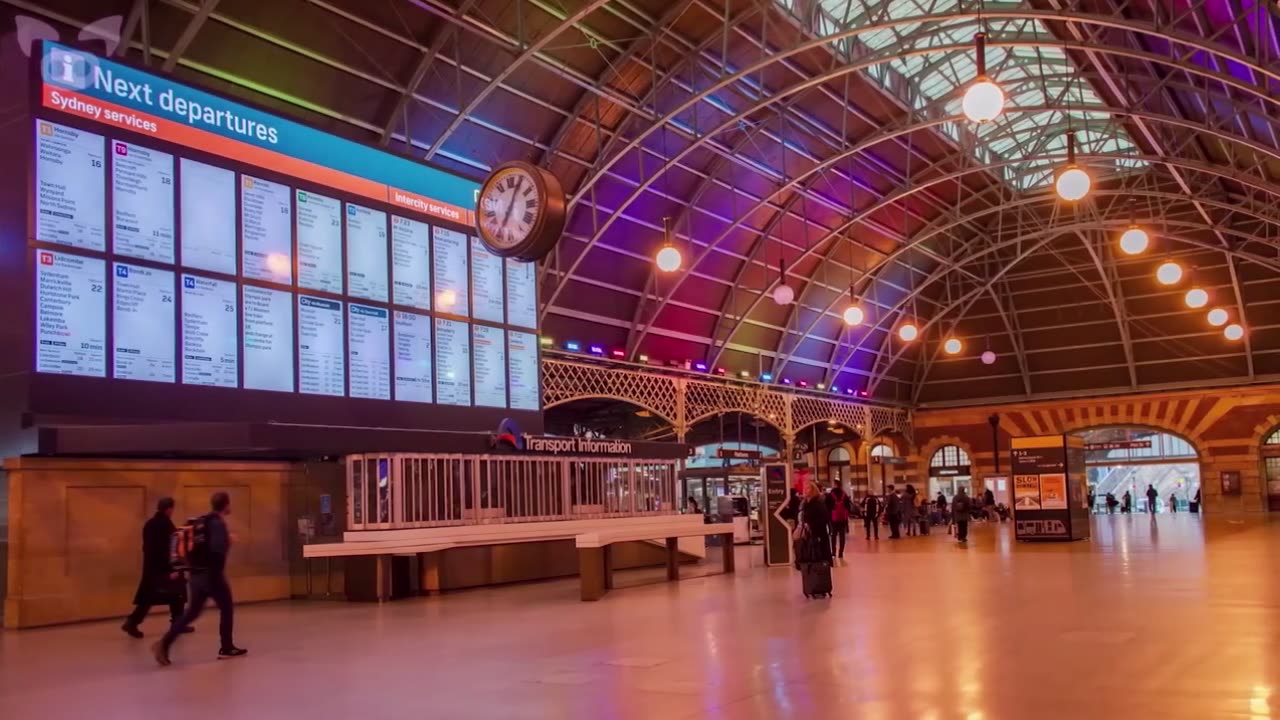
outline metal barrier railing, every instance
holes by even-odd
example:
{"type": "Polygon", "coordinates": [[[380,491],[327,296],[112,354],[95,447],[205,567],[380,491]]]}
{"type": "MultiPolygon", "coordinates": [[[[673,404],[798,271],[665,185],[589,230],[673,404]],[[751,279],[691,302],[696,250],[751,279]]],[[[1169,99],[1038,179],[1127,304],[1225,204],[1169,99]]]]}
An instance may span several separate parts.
{"type": "Polygon", "coordinates": [[[518,457],[493,455],[415,454],[366,454],[346,457],[349,530],[398,529],[676,514],[678,508],[676,493],[678,461],[587,457],[518,457]]]}

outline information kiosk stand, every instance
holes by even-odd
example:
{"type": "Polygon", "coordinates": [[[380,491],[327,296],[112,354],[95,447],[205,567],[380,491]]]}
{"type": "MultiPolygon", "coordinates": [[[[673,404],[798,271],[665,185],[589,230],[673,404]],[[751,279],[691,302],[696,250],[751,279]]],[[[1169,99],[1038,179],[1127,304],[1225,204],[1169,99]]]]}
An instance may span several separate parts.
{"type": "Polygon", "coordinates": [[[1011,439],[1011,464],[1013,475],[1013,510],[1016,538],[1021,541],[1063,541],[1089,539],[1090,521],[1086,497],[1086,479],[1083,438],[1071,435],[1016,437],[1011,439]]]}

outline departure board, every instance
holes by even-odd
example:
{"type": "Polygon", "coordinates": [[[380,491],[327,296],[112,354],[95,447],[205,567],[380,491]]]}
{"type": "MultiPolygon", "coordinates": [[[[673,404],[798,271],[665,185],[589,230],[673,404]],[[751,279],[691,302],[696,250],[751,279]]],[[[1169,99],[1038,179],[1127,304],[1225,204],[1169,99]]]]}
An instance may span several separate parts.
{"type": "Polygon", "coordinates": [[[394,303],[401,305],[427,310],[431,310],[431,271],[430,226],[423,222],[395,215],[392,219],[392,242],[394,303]]]}
{"type": "Polygon", "coordinates": [[[395,314],[395,400],[425,403],[433,403],[432,344],[431,317],[422,314],[398,311],[395,314]]]}
{"type": "Polygon", "coordinates": [[[286,283],[292,282],[292,218],[291,189],[286,185],[243,174],[241,181],[241,214],[242,274],[248,278],[286,283]]]}
{"type": "Polygon", "coordinates": [[[472,325],[473,376],[475,391],[475,404],[479,406],[503,408],[507,407],[507,368],[506,355],[507,351],[505,333],[504,329],[481,325],[472,325]]]}
{"type": "Polygon", "coordinates": [[[472,316],[476,319],[503,324],[505,312],[503,259],[489,252],[478,238],[471,237],[471,282],[473,302],[472,316]]]}
{"type": "Polygon", "coordinates": [[[298,256],[298,285],[304,288],[338,294],[343,292],[342,221],[340,201],[317,194],[299,190],[296,195],[297,252],[298,256]]]}
{"type": "Polygon", "coordinates": [[[181,341],[182,345],[183,383],[187,384],[234,388],[239,386],[238,321],[239,315],[236,283],[193,275],[183,275],[181,297],[182,304],[181,341]]]}
{"type": "Polygon", "coordinates": [[[471,389],[471,348],[468,323],[444,318],[435,318],[435,343],[436,401],[440,404],[465,406],[472,404],[471,389]]]}
{"type": "Polygon", "coordinates": [[[36,284],[38,297],[36,342],[37,346],[36,369],[40,372],[102,377],[106,375],[105,278],[105,264],[102,260],[49,251],[41,251],[37,253],[36,284]]]}
{"type": "Polygon", "coordinates": [[[302,393],[335,396],[345,396],[346,354],[344,348],[344,332],[343,303],[338,301],[306,296],[298,298],[298,322],[299,388],[302,393]]]}
{"type": "Polygon", "coordinates": [[[293,330],[293,296],[288,292],[248,285],[243,286],[243,387],[248,389],[290,392],[294,391],[293,330]]]}
{"type": "Polygon", "coordinates": [[[26,246],[31,260],[11,287],[31,288],[31,381],[54,383],[41,397],[72,400],[107,415],[97,397],[163,397],[161,412],[207,420],[245,416],[295,422],[342,423],[411,428],[457,418],[489,427],[504,414],[443,411],[457,407],[539,411],[537,265],[499,258],[474,236],[476,182],[388,152],[353,142],[114,60],[49,41],[38,41],[40,89],[19,142],[31,142],[26,246]],[[67,59],[87,61],[73,83],[64,73],[67,59]]]}
{"type": "Polygon", "coordinates": [[[184,158],[179,163],[180,179],[181,247],[182,263],[185,267],[230,275],[237,272],[236,243],[236,174],[232,171],[184,158]]]}
{"type": "Polygon", "coordinates": [[[433,227],[433,271],[435,294],[435,308],[438,312],[467,317],[469,313],[468,264],[468,251],[469,239],[465,234],[439,227],[433,227]]]}
{"type": "Polygon", "coordinates": [[[105,140],[103,136],[44,120],[36,120],[36,142],[35,239],[74,247],[100,251],[105,249],[105,205],[106,189],[104,161],[105,140]]]}
{"type": "Polygon", "coordinates": [[[359,205],[348,203],[347,208],[348,294],[355,297],[384,302],[388,300],[387,259],[387,214],[359,205]]]}
{"type": "Polygon", "coordinates": [[[113,265],[113,377],[125,379],[162,382],[176,382],[175,341],[175,275],[169,271],[118,262],[113,265]]]}
{"type": "Polygon", "coordinates": [[[509,405],[512,409],[535,410],[540,408],[539,355],[537,336],[531,333],[510,330],[507,334],[507,354],[509,385],[509,405]]]}

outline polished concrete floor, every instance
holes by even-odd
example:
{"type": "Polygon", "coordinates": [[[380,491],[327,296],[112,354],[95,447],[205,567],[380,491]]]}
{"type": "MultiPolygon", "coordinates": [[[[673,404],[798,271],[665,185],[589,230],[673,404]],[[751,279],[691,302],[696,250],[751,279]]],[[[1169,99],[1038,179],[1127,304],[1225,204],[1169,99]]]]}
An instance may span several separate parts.
{"type": "MultiPolygon", "coordinates": [[[[1280,522],[1161,515],[1098,517],[1094,541],[1065,545],[1015,545],[1006,526],[976,526],[968,549],[959,548],[944,533],[870,545],[855,535],[843,565],[836,569],[834,599],[805,601],[794,571],[759,567],[759,548],[740,548],[739,574],[626,588],[597,603],[580,603],[573,580],[482,590],[376,606],[322,601],[266,604],[239,610],[237,640],[252,650],[248,658],[216,663],[215,612],[174,651],[174,666],[158,669],[146,652],[148,641],[132,641],[108,623],[0,634],[0,716],[7,718],[477,718],[845,719],[1136,718],[1280,718],[1280,522]]],[[[143,627],[154,636],[163,624],[156,615],[143,627]]]]}

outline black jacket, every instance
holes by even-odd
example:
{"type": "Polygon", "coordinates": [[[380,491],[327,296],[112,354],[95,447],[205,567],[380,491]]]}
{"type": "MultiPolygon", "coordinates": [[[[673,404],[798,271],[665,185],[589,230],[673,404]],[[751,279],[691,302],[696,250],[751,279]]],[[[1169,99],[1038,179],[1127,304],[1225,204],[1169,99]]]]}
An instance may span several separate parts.
{"type": "Polygon", "coordinates": [[[224,572],[230,547],[230,533],[223,517],[217,513],[209,513],[205,518],[207,534],[207,547],[199,561],[192,569],[197,572],[205,572],[213,574],[220,574],[224,572]]]}
{"type": "Polygon", "coordinates": [[[183,584],[170,578],[172,571],[170,560],[170,543],[175,527],[170,518],[162,513],[157,513],[144,524],[142,532],[143,566],[141,579],[134,598],[134,604],[168,604],[182,593],[183,584]]]}
{"type": "Polygon", "coordinates": [[[831,562],[831,554],[829,528],[830,520],[830,513],[823,498],[816,498],[812,500],[804,501],[800,509],[800,520],[808,529],[810,538],[805,549],[797,548],[797,559],[801,562],[831,562]]]}

